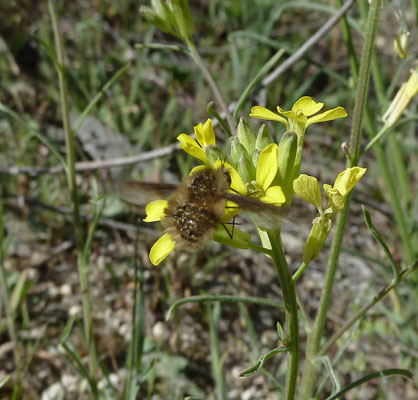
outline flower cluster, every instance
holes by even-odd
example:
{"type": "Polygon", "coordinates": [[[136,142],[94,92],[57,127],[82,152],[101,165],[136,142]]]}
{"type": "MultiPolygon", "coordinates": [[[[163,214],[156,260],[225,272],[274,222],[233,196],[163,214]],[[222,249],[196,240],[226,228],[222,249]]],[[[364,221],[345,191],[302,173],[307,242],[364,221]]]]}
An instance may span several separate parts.
{"type": "MultiPolygon", "coordinates": [[[[191,175],[201,168],[221,168],[227,172],[230,197],[240,196],[264,203],[266,207],[277,206],[290,206],[294,193],[317,207],[320,216],[314,220],[312,230],[304,249],[303,260],[307,263],[316,258],[330,230],[336,214],[342,210],[345,199],[355,185],[365,173],[366,169],[358,167],[350,168],[338,175],[333,186],[324,185],[326,196],[326,206],[322,209],[322,197],[318,181],[313,177],[303,174],[299,176],[304,135],[307,127],[315,123],[329,121],[347,116],[345,110],[341,107],[317,114],[323,107],[324,103],[317,103],[308,96],[304,96],[295,103],[289,112],[277,106],[278,114],[259,106],[253,107],[250,116],[254,118],[277,121],[284,124],[287,130],[278,144],[272,141],[264,124],[257,133],[243,120],[239,122],[236,136],[231,138],[230,156],[226,155],[217,146],[212,122],[209,118],[204,124],[198,124],[194,129],[196,139],[184,133],[177,136],[181,149],[204,164],[192,170],[191,175]]],[[[233,236],[224,224],[238,213],[240,206],[229,200],[225,200],[224,213],[214,233],[215,240],[239,248],[249,248],[250,235],[234,228],[233,236]]],[[[157,265],[174,250],[177,244],[170,233],[166,231],[151,248],[150,257],[152,264],[157,265]]],[[[169,202],[161,199],[150,202],[146,208],[146,222],[160,221],[166,218],[169,202]]],[[[260,231],[270,229],[260,218],[252,218],[260,231]]]]}

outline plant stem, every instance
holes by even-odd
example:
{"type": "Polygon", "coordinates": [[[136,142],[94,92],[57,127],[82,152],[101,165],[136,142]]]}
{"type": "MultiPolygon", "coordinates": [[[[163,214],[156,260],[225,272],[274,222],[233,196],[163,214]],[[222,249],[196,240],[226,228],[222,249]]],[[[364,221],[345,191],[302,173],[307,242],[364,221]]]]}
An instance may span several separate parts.
{"type": "Polygon", "coordinates": [[[305,363],[301,385],[301,392],[300,399],[307,400],[311,398],[312,391],[315,378],[315,364],[314,360],[317,356],[329,305],[331,296],[332,288],[337,268],[337,265],[341,247],[342,240],[348,215],[348,206],[351,195],[348,195],[345,202],[345,206],[338,220],[337,232],[332,245],[331,256],[326,274],[324,287],[321,298],[320,304],[312,330],[308,335],[305,363]]]}
{"type": "Polygon", "coordinates": [[[201,70],[206,80],[211,88],[216,99],[224,113],[228,123],[230,130],[233,135],[235,134],[236,130],[235,124],[231,113],[223,97],[221,92],[218,87],[211,74],[205,65],[196,48],[194,44],[190,39],[186,43],[190,52],[191,56],[195,62],[201,70]]]}
{"type": "Polygon", "coordinates": [[[69,114],[68,94],[66,80],[66,73],[64,51],[63,43],[60,29],[56,5],[54,0],[48,0],[48,8],[51,18],[56,48],[57,64],[57,70],[59,81],[61,108],[65,137],[67,158],[67,166],[66,170],[69,189],[71,193],[71,198],[73,206],[73,221],[77,251],[77,261],[83,307],[83,316],[85,333],[89,355],[89,367],[93,396],[97,398],[97,370],[98,372],[96,349],[95,350],[91,309],[91,305],[88,284],[88,267],[86,259],[83,255],[84,251],[84,237],[82,223],[80,215],[78,194],[76,182],[74,137],[70,127],[69,114]]]}
{"type": "MultiPolygon", "coordinates": [[[[322,338],[333,285],[338,264],[339,255],[341,250],[341,246],[347,220],[351,195],[348,195],[346,199],[340,218],[338,219],[337,232],[332,245],[331,254],[325,279],[325,283],[321,298],[319,307],[312,330],[308,335],[307,347],[305,365],[301,385],[300,399],[307,400],[311,398],[316,374],[314,361],[318,354],[321,338],[322,338]]],[[[371,59],[378,22],[379,13],[381,5],[381,0],[372,0],[370,6],[364,43],[361,56],[355,106],[353,118],[353,123],[350,138],[350,145],[349,149],[351,157],[349,161],[349,166],[357,165],[360,154],[360,143],[365,105],[366,105],[371,63],[371,59]]]]}
{"type": "Polygon", "coordinates": [[[285,345],[289,347],[285,392],[285,400],[291,400],[295,398],[298,372],[299,352],[299,326],[297,304],[295,287],[292,278],[284,253],[280,231],[268,231],[268,235],[272,248],[272,256],[281,285],[285,306],[287,333],[288,344],[285,345]]]}

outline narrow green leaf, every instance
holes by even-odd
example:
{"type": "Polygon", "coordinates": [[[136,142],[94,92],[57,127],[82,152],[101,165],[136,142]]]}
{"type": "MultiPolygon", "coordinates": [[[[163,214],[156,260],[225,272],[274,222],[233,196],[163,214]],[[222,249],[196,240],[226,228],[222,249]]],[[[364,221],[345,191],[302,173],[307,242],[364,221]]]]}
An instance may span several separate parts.
{"type": "Polygon", "coordinates": [[[386,376],[395,375],[401,375],[407,377],[405,378],[413,379],[413,374],[409,370],[403,369],[399,369],[393,368],[395,369],[388,369],[375,372],[367,375],[361,378],[350,384],[337,393],[326,399],[329,400],[336,400],[340,398],[343,394],[360,385],[373,379],[386,376]]]}
{"type": "Polygon", "coordinates": [[[367,226],[378,243],[380,244],[388,258],[390,262],[393,271],[394,277],[395,280],[399,279],[399,271],[391,253],[383,238],[379,232],[377,230],[373,224],[371,218],[370,214],[367,209],[363,206],[362,207],[365,220],[367,226]]]}
{"type": "Polygon", "coordinates": [[[211,357],[212,365],[213,377],[215,381],[216,391],[217,400],[222,400],[226,399],[224,379],[223,364],[220,353],[219,344],[218,328],[221,310],[221,306],[219,302],[212,306],[206,306],[206,311],[209,323],[210,343],[211,357]]]}
{"type": "Polygon", "coordinates": [[[244,371],[240,373],[239,377],[247,377],[259,371],[259,369],[263,367],[264,362],[266,361],[275,355],[279,353],[288,351],[290,347],[280,347],[273,349],[268,352],[260,357],[256,363],[244,371]]]}
{"type": "Polygon", "coordinates": [[[201,295],[199,296],[192,296],[181,299],[175,302],[169,309],[166,315],[166,321],[170,318],[172,313],[180,306],[184,304],[196,302],[225,302],[240,303],[255,304],[273,307],[280,308],[284,308],[284,303],[280,301],[275,301],[267,299],[255,297],[242,297],[230,295],[201,295]]]}
{"type": "Polygon", "coordinates": [[[286,340],[285,339],[285,337],[284,330],[280,322],[278,321],[277,320],[276,326],[280,341],[286,340]]]}
{"type": "Polygon", "coordinates": [[[338,379],[332,366],[332,364],[328,356],[322,356],[324,357],[319,357],[315,358],[315,362],[322,363],[325,367],[327,371],[329,377],[330,377],[333,389],[332,391],[333,393],[341,390],[341,385],[338,379]]]}

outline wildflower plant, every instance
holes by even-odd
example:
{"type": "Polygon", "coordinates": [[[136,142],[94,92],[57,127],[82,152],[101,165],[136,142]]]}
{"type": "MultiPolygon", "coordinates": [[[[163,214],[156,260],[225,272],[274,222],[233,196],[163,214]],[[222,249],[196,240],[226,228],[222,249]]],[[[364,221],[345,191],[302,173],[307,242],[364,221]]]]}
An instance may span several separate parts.
{"type": "MultiPolygon", "coordinates": [[[[285,316],[284,324],[277,322],[277,346],[262,355],[239,376],[248,376],[270,369],[267,361],[273,357],[287,356],[286,373],[283,384],[272,372],[267,372],[279,389],[279,398],[287,400],[308,400],[322,396],[319,373],[321,361],[326,364],[329,377],[336,382],[330,350],[349,329],[364,316],[368,310],[392,291],[417,267],[417,249],[413,246],[415,222],[408,223],[405,216],[417,206],[404,179],[399,179],[399,186],[393,176],[406,177],[405,168],[400,159],[399,144],[391,133],[401,122],[411,101],[418,93],[418,71],[416,67],[391,101],[383,89],[378,62],[371,71],[371,58],[376,53],[374,43],[382,0],[371,0],[367,18],[363,52],[358,66],[349,30],[343,36],[351,55],[351,73],[356,93],[353,109],[347,107],[351,119],[350,124],[341,122],[341,136],[350,140],[343,147],[347,158],[346,167],[332,172],[332,181],[321,185],[315,176],[300,173],[304,157],[304,137],[320,123],[334,124],[336,120],[347,118],[347,111],[341,106],[333,108],[324,105],[332,102],[324,96],[322,103],[305,94],[296,100],[290,110],[255,105],[244,113],[241,109],[256,86],[267,87],[263,79],[285,51],[276,53],[257,73],[236,103],[228,106],[218,85],[199,54],[194,39],[196,27],[188,0],[151,0],[151,6],[141,6],[140,12],[149,23],[179,41],[179,46],[157,44],[155,48],[181,51],[195,62],[212,92],[219,109],[207,108],[211,118],[194,126],[194,134],[180,133],[177,138],[181,151],[192,157],[196,165],[184,178],[179,188],[193,197],[193,207],[211,223],[205,234],[205,242],[212,240],[239,251],[243,249],[260,253],[276,272],[282,294],[280,301],[259,297],[203,295],[182,299],[171,306],[166,319],[177,307],[188,302],[216,301],[213,313],[208,313],[214,380],[217,387],[217,399],[226,398],[216,335],[216,325],[220,317],[220,304],[224,301],[282,308],[285,316]],[[324,332],[352,195],[367,172],[360,160],[361,154],[373,150],[400,235],[405,263],[401,268],[395,260],[383,238],[373,225],[370,214],[364,209],[366,225],[382,248],[392,268],[393,279],[326,341],[324,332]],[[312,213],[310,233],[303,237],[297,258],[301,263],[293,274],[286,259],[286,243],[282,234],[282,223],[292,211],[294,195],[306,202],[312,213]],[[324,245],[333,229],[334,235],[319,304],[312,322],[296,295],[299,278],[308,272],[312,261],[325,258],[324,245]],[[367,105],[370,73],[379,92],[381,117],[373,115],[367,105]],[[392,151],[393,173],[381,145],[386,138],[392,151]],[[198,187],[197,177],[206,179],[206,173],[215,180],[213,187],[205,186],[198,187]],[[248,219],[256,227],[249,233],[234,218],[248,219]],[[369,143],[361,150],[363,123],[370,139],[369,143]],[[221,127],[219,137],[229,138],[222,144],[215,137],[215,122],[221,127]],[[208,187],[213,191],[205,205],[204,190],[208,187]],[[399,201],[398,191],[404,194],[406,206],[399,201]],[[375,131],[379,123],[382,130],[375,131]],[[263,123],[258,130],[254,126],[263,123]]],[[[94,236],[105,208],[104,198],[98,194],[98,184],[93,181],[93,219],[87,216],[81,202],[78,168],[75,139],[83,120],[110,88],[131,66],[127,65],[118,71],[85,108],[74,127],[70,124],[70,108],[67,63],[55,0],[47,0],[56,50],[56,58],[46,40],[45,47],[56,66],[65,140],[66,161],[48,139],[36,130],[36,134],[62,162],[71,196],[75,242],[82,308],[82,321],[86,355],[80,354],[69,339],[75,318],[70,318],[59,342],[67,355],[89,386],[92,399],[117,398],[116,387],[97,346],[91,297],[89,267],[94,236]]],[[[161,341],[154,350],[157,356],[146,368],[141,357],[145,352],[146,332],[144,274],[136,265],[134,276],[134,293],[131,342],[128,350],[126,374],[122,399],[132,399],[141,397],[140,385],[148,379],[148,398],[156,381],[154,365],[161,349],[161,341]]],[[[179,250],[188,250],[178,234],[168,224],[168,217],[172,218],[173,194],[147,202],[144,222],[161,222],[164,231],[149,250],[150,263],[161,269],[166,261],[179,250]]],[[[4,266],[3,202],[0,201],[0,274],[9,335],[14,343],[22,336],[14,322],[19,295],[9,295],[8,280],[4,266]]],[[[371,379],[395,374],[410,378],[412,374],[404,369],[388,369],[370,374],[341,389],[337,384],[329,400],[341,398],[345,392],[371,379]]],[[[24,364],[20,349],[16,348],[14,356],[17,370],[13,399],[19,397],[30,363],[24,364]]],[[[190,235],[199,233],[194,227],[195,219],[188,211],[180,216],[190,235]]],[[[397,39],[396,50],[401,57],[407,57],[407,33],[397,39]]],[[[128,107],[119,108],[132,110],[135,100],[133,95],[128,107]]],[[[0,379],[0,387],[7,383],[7,376],[0,379]]],[[[30,287],[22,283],[24,293],[30,287]]],[[[29,318],[25,307],[25,324],[29,318]]],[[[196,252],[201,244],[191,247],[196,252]]]]}
{"type": "MultiPolygon", "coordinates": [[[[214,239],[226,245],[238,248],[248,248],[264,253],[272,259],[282,288],[286,318],[286,333],[278,324],[278,330],[281,346],[262,356],[256,364],[243,372],[241,376],[247,376],[258,371],[267,359],[281,352],[287,352],[287,372],[283,399],[290,400],[296,398],[300,356],[299,335],[299,310],[297,305],[295,284],[311,262],[317,259],[334,224],[338,221],[337,232],[320,306],[314,326],[309,329],[304,371],[299,395],[302,400],[310,399],[313,388],[316,367],[314,361],[320,352],[319,346],[333,283],[351,192],[367,171],[358,165],[359,157],[359,135],[351,133],[350,149],[346,151],[348,160],[346,169],[336,175],[334,185],[324,184],[322,193],[317,177],[300,174],[305,132],[311,125],[328,122],[347,117],[347,111],[341,106],[323,111],[324,103],[316,101],[309,96],[303,96],[296,101],[289,111],[277,106],[277,113],[258,105],[252,107],[250,117],[267,121],[279,122],[287,128],[277,143],[272,139],[266,126],[262,125],[257,134],[244,118],[236,125],[238,110],[234,110],[234,119],[223,99],[221,92],[197,53],[193,40],[189,9],[185,2],[172,0],[165,3],[158,1],[153,2],[153,10],[146,8],[143,13],[148,20],[164,30],[176,36],[186,45],[191,56],[201,69],[225,116],[226,121],[216,113],[217,119],[230,137],[229,152],[222,151],[216,143],[212,119],[194,127],[195,139],[190,135],[183,133],[178,136],[181,149],[204,164],[198,168],[225,168],[230,178],[227,190],[258,201],[266,207],[274,206],[280,218],[273,218],[267,223],[255,213],[248,214],[256,226],[261,244],[254,237],[235,228],[230,231],[224,224],[243,210],[239,205],[226,202],[224,212],[213,235],[214,239]],[[281,222],[286,216],[295,194],[315,207],[317,212],[312,221],[312,228],[301,253],[301,265],[292,277],[285,256],[284,243],[281,236],[281,222]]],[[[416,93],[413,74],[403,93],[398,95],[385,116],[386,126],[393,124],[399,117],[406,105],[416,93]],[[406,100],[399,100],[403,96],[406,100]]],[[[160,264],[176,247],[176,240],[166,231],[151,249],[150,258],[154,265],[160,264]]],[[[145,222],[164,220],[167,210],[167,200],[157,200],[147,206],[145,222]]],[[[360,83],[359,93],[365,93],[367,79],[360,83]]],[[[362,109],[356,112],[356,123],[361,122],[362,109]]],[[[373,3],[371,14],[376,13],[379,6],[373,3]]],[[[371,33],[366,45],[371,44],[375,37],[371,33]]],[[[373,23],[369,25],[373,34],[373,23]]],[[[237,104],[243,105],[243,98],[237,104]]]]}

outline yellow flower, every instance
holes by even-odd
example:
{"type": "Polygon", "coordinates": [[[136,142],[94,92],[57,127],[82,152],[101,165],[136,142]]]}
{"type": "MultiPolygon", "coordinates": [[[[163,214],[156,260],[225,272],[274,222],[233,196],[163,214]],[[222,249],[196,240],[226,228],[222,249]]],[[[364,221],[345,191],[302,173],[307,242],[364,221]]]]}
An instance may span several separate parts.
{"type": "Polygon", "coordinates": [[[328,200],[327,205],[325,210],[322,209],[322,198],[319,184],[316,178],[302,173],[298,178],[293,181],[293,186],[295,194],[317,207],[319,215],[313,222],[313,226],[303,251],[303,262],[307,264],[318,257],[320,251],[331,229],[333,221],[337,213],[343,209],[345,199],[356,184],[366,172],[366,168],[357,167],[353,167],[347,169],[338,175],[333,186],[325,184],[324,187],[328,200]]]}
{"type": "Polygon", "coordinates": [[[279,149],[277,144],[273,143],[265,148],[260,154],[256,170],[256,191],[261,193],[257,196],[262,201],[269,204],[282,205],[286,200],[282,188],[279,186],[270,186],[272,183],[277,173],[278,167],[278,161],[279,149]]]}
{"type": "Polygon", "coordinates": [[[359,167],[353,167],[347,169],[339,174],[336,179],[333,186],[326,184],[323,185],[333,212],[341,211],[343,208],[345,199],[353,188],[363,176],[367,169],[359,167]]]}
{"type": "Polygon", "coordinates": [[[184,133],[180,134],[177,138],[180,142],[180,147],[187,153],[197,158],[207,165],[211,165],[210,164],[205,153],[205,147],[215,145],[215,136],[213,128],[212,120],[208,119],[204,124],[199,123],[198,125],[194,127],[195,132],[196,136],[197,142],[190,136],[184,133]]]}
{"type": "Polygon", "coordinates": [[[315,123],[329,121],[348,116],[347,115],[345,109],[341,106],[314,116],[313,115],[319,112],[323,107],[325,103],[318,103],[308,96],[303,96],[295,103],[290,111],[284,111],[281,107],[277,106],[278,114],[260,106],[256,106],[251,109],[250,116],[254,118],[277,121],[283,123],[286,127],[288,131],[295,131],[298,135],[303,134],[308,126],[315,123]]]}

